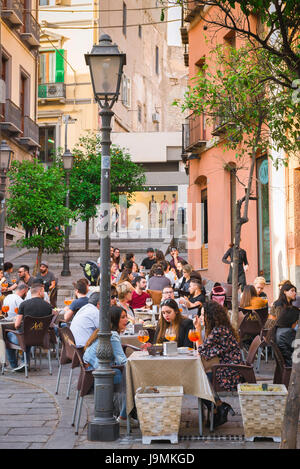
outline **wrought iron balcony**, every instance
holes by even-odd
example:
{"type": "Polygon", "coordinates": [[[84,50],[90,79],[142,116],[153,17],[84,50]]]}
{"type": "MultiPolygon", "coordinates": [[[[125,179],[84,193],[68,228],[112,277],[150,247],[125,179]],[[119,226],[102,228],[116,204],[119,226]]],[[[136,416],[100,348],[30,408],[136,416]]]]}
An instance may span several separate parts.
{"type": "Polygon", "coordinates": [[[18,138],[19,143],[25,145],[29,147],[39,147],[39,126],[28,116],[24,116],[23,119],[23,134],[22,136],[18,138]]]}
{"type": "Polygon", "coordinates": [[[6,130],[12,134],[20,134],[22,131],[22,113],[20,108],[16,105],[9,99],[6,99],[6,102],[2,106],[2,115],[0,123],[2,130],[6,130]]]}
{"type": "Polygon", "coordinates": [[[203,3],[198,0],[192,0],[190,1],[189,1],[187,7],[186,5],[184,21],[187,22],[191,22],[203,9],[203,3]]]}
{"type": "Polygon", "coordinates": [[[23,25],[23,12],[24,8],[22,2],[19,0],[2,0],[1,11],[1,17],[8,20],[13,26],[18,26],[23,25]]]}
{"type": "Polygon", "coordinates": [[[205,117],[203,114],[199,115],[192,113],[187,119],[187,123],[183,124],[182,133],[182,154],[194,152],[202,148],[206,145],[206,140],[205,117]]]}
{"type": "Polygon", "coordinates": [[[214,124],[212,132],[211,132],[213,136],[219,136],[225,133],[227,133],[226,132],[228,125],[232,125],[233,124],[229,123],[227,118],[224,118],[226,117],[222,115],[218,115],[214,120],[214,124]]]}
{"type": "Polygon", "coordinates": [[[43,83],[45,84],[40,84],[38,88],[38,98],[40,103],[44,103],[46,101],[54,101],[65,102],[66,96],[66,85],[63,83],[43,83]]]}
{"type": "Polygon", "coordinates": [[[25,17],[25,23],[22,28],[20,32],[20,37],[21,35],[22,40],[26,41],[30,46],[34,47],[38,47],[40,42],[40,26],[34,17],[30,12],[26,12],[25,17]]]}

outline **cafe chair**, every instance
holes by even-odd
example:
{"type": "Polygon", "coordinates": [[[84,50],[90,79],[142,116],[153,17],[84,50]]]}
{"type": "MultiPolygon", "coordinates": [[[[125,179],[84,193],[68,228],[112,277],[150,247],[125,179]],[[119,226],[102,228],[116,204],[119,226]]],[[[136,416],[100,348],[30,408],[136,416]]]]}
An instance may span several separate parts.
{"type": "Polygon", "coordinates": [[[162,296],[162,291],[158,290],[147,290],[147,293],[151,296],[153,303],[153,305],[160,305],[162,296]]]}
{"type": "Polygon", "coordinates": [[[52,375],[50,344],[49,335],[48,331],[54,315],[50,315],[45,317],[40,317],[24,316],[23,334],[15,330],[5,329],[4,334],[5,345],[7,349],[18,350],[23,351],[24,355],[25,373],[25,377],[28,378],[28,367],[30,356],[27,358],[26,347],[37,347],[47,350],[49,367],[49,374],[52,375]],[[12,344],[7,338],[7,332],[12,332],[17,336],[19,344],[12,344]]]}
{"type": "Polygon", "coordinates": [[[288,367],[286,366],[284,358],[278,346],[275,342],[274,340],[270,340],[270,344],[273,350],[276,364],[276,366],[273,379],[273,383],[276,384],[284,384],[287,389],[289,385],[292,368],[293,367],[288,367]]]}
{"type": "Polygon", "coordinates": [[[217,370],[222,369],[230,368],[236,371],[241,375],[244,382],[251,383],[256,383],[256,379],[253,364],[257,353],[262,342],[260,337],[258,334],[253,340],[249,348],[248,354],[246,359],[243,364],[231,364],[229,363],[212,365],[211,369],[212,371],[212,383],[213,389],[217,392],[226,392],[224,388],[219,384],[216,378],[216,374],[217,370]]]}
{"type": "Polygon", "coordinates": [[[239,308],[239,314],[244,313],[244,318],[240,319],[239,330],[240,344],[242,356],[245,362],[244,348],[248,349],[249,345],[252,341],[256,336],[261,334],[264,324],[258,312],[254,310],[239,308]]]}
{"type": "MultiPolygon", "coordinates": [[[[58,332],[62,345],[58,373],[55,394],[58,394],[60,383],[62,368],[63,365],[71,363],[71,365],[68,382],[66,397],[66,399],[69,399],[72,380],[73,369],[81,365],[80,364],[76,352],[75,354],[73,346],[75,343],[74,337],[69,327],[58,328],[58,332]]],[[[82,348],[77,349],[82,357],[83,354],[83,347],[82,348]]]]}

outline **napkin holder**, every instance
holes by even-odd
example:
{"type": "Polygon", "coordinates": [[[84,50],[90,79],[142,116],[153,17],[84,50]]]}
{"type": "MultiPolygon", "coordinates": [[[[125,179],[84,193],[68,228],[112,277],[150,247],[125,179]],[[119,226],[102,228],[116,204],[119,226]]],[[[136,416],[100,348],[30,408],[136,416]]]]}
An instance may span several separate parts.
{"type": "Polygon", "coordinates": [[[163,345],[163,355],[166,356],[172,356],[177,355],[177,342],[164,342],[163,345]]]}

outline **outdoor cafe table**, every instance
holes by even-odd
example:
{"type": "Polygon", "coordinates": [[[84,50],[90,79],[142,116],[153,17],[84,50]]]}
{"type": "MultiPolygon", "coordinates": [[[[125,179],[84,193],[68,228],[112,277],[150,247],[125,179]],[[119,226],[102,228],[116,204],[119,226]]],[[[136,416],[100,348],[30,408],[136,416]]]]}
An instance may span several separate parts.
{"type": "Polygon", "coordinates": [[[202,413],[201,398],[214,402],[213,393],[202,363],[200,356],[188,353],[171,356],[149,355],[147,351],[133,352],[128,359],[126,366],[126,406],[128,416],[134,407],[134,398],[136,390],[140,387],[153,386],[183,386],[184,394],[196,396],[198,400],[199,434],[202,435],[202,413]]]}
{"type": "Polygon", "coordinates": [[[9,319],[11,320],[1,320],[0,323],[0,363],[3,364],[6,362],[6,350],[4,338],[4,330],[7,329],[14,329],[14,323],[15,323],[14,319],[9,319]]]}

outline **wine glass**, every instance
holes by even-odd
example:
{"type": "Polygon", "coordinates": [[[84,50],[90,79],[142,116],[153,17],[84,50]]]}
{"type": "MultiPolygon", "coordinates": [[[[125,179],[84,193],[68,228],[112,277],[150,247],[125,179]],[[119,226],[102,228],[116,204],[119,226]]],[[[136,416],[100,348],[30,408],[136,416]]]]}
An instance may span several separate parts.
{"type": "Polygon", "coordinates": [[[146,299],[146,303],[147,307],[149,307],[150,310],[153,303],[153,301],[151,297],[150,297],[146,299]]]}
{"type": "Polygon", "coordinates": [[[200,332],[195,329],[190,329],[188,335],[189,340],[194,343],[195,353],[197,353],[196,344],[196,343],[200,338],[200,332]]]}
{"type": "Polygon", "coordinates": [[[172,327],[170,327],[166,329],[165,338],[170,342],[174,342],[176,339],[176,332],[174,328],[172,327]]]}
{"type": "Polygon", "coordinates": [[[15,278],[12,278],[12,282],[15,283],[17,282],[17,278],[13,277],[15,278]]]}
{"type": "Polygon", "coordinates": [[[17,306],[15,309],[15,313],[18,314],[19,308],[17,306]]]}
{"type": "Polygon", "coordinates": [[[2,311],[4,314],[4,316],[7,316],[7,312],[9,311],[9,306],[5,305],[6,306],[2,306],[2,311]]]}
{"type": "MultiPolygon", "coordinates": [[[[138,339],[143,345],[147,343],[145,342],[148,342],[149,338],[149,333],[147,329],[143,329],[138,332],[138,339]]],[[[142,348],[143,350],[143,347],[142,348]]]]}
{"type": "Polygon", "coordinates": [[[72,303],[73,300],[70,298],[65,298],[64,303],[67,307],[68,306],[72,303]]]}
{"type": "Polygon", "coordinates": [[[3,282],[1,286],[2,286],[3,289],[6,289],[8,287],[8,283],[4,282],[3,282]]]}

